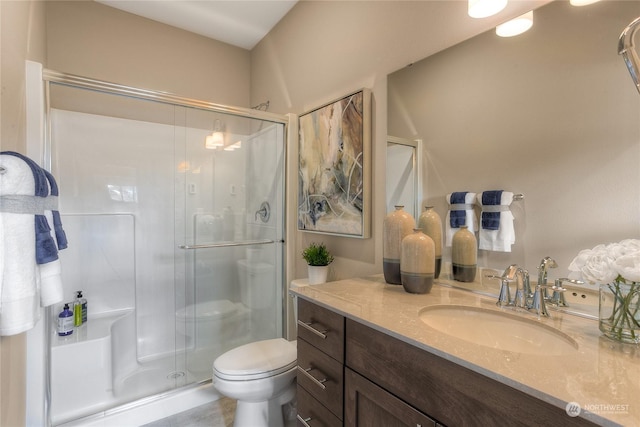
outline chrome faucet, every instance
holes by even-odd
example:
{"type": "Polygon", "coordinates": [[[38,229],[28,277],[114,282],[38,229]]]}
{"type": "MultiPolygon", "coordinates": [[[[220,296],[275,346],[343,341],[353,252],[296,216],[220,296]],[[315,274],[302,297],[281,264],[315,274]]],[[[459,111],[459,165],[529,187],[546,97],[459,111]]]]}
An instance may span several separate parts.
{"type": "Polygon", "coordinates": [[[537,284],[541,285],[541,289],[544,299],[549,299],[547,288],[548,290],[547,283],[547,274],[549,268],[557,268],[558,266],[555,260],[548,256],[547,256],[542,259],[538,268],[538,280],[537,284]]]}

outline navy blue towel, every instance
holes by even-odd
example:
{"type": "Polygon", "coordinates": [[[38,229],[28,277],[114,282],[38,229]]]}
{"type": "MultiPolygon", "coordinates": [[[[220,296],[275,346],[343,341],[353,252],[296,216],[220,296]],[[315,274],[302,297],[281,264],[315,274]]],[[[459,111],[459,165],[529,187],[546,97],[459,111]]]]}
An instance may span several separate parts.
{"type": "MultiPolygon", "coordinates": [[[[55,242],[51,234],[51,230],[45,215],[35,215],[35,234],[36,264],[45,264],[54,261],[58,259],[58,250],[55,242]]],[[[30,168],[34,177],[35,189],[35,196],[42,197],[47,197],[49,193],[48,181],[43,169],[38,166],[33,160],[19,153],[10,151],[2,151],[0,154],[11,155],[22,159],[30,168]]]]}
{"type": "MultiPolygon", "coordinates": [[[[500,212],[482,212],[481,219],[481,224],[483,229],[492,230],[498,230],[500,225],[500,212]]],[[[493,191],[484,191],[482,194],[482,205],[501,205],[501,199],[503,190],[495,190],[493,191]]]]}
{"type": "MultiPolygon", "coordinates": [[[[53,223],[58,249],[61,250],[66,249],[68,245],[66,234],[63,229],[60,214],[58,210],[52,210],[53,223]]],[[[58,196],[59,192],[56,180],[50,172],[43,170],[48,181],[49,181],[50,193],[51,196],[58,196]]]]}
{"type": "MultiPolygon", "coordinates": [[[[466,225],[466,214],[465,210],[450,210],[450,228],[459,228],[464,225],[466,225]]],[[[455,192],[451,194],[449,203],[450,205],[459,204],[466,204],[466,198],[467,192],[455,192]]]]}

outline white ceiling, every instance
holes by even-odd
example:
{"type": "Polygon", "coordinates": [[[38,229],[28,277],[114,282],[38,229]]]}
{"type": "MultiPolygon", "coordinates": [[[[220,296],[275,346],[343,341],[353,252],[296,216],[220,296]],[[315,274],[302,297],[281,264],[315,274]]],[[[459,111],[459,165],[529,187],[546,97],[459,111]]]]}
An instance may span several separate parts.
{"type": "Polygon", "coordinates": [[[298,0],[95,0],[100,3],[156,21],[176,27],[239,47],[250,50],[278,23],[295,4],[298,0]]]}

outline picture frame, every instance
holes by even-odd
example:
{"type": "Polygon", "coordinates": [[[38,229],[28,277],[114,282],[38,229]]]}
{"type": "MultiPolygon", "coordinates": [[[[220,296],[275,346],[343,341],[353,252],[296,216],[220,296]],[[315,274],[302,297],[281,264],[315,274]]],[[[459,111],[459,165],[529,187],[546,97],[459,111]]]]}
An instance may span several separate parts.
{"type": "Polygon", "coordinates": [[[371,202],[370,197],[371,167],[371,90],[362,89],[314,109],[299,116],[298,161],[298,203],[297,216],[298,230],[308,232],[367,239],[370,235],[371,202]]]}

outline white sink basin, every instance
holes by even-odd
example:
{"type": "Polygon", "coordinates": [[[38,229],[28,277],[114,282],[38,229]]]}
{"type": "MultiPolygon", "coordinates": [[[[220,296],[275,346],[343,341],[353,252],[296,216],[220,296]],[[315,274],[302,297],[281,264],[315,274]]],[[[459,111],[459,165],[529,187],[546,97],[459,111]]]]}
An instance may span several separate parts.
{"type": "Polygon", "coordinates": [[[537,355],[560,355],[574,353],[578,348],[577,342],[567,335],[558,330],[521,315],[469,306],[443,305],[438,305],[422,309],[419,315],[421,320],[430,327],[438,331],[477,345],[518,353],[537,355]]]}

